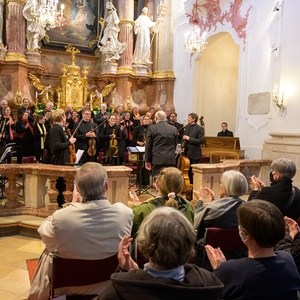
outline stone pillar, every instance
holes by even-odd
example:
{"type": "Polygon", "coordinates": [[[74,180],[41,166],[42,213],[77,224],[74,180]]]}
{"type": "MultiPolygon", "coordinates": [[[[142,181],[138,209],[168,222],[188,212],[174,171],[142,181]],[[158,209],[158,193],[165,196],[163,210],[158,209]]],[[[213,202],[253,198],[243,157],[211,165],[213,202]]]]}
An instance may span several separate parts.
{"type": "Polygon", "coordinates": [[[8,1],[6,8],[7,8],[6,15],[7,15],[6,20],[6,35],[7,49],[8,51],[6,55],[5,60],[22,61],[27,62],[24,51],[25,51],[26,36],[25,31],[26,33],[26,27],[25,29],[26,23],[25,19],[22,13],[25,2],[22,0],[16,0],[14,1],[8,1]]]}
{"type": "Polygon", "coordinates": [[[127,46],[121,57],[119,61],[119,66],[118,71],[124,73],[128,73],[132,71],[132,67],[133,45],[133,28],[134,22],[133,24],[134,12],[134,0],[119,0],[118,3],[118,14],[120,19],[119,28],[120,26],[119,41],[122,42],[126,42],[127,46]]]}

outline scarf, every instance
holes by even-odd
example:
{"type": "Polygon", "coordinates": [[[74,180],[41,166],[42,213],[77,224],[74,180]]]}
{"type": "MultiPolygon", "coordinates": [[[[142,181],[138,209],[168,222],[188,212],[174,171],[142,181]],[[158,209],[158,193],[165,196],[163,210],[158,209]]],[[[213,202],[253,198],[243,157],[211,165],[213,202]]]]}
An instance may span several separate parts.
{"type": "Polygon", "coordinates": [[[29,128],[33,136],[34,134],[34,130],[28,119],[22,121],[26,124],[24,125],[28,124],[28,128],[29,128]]]}
{"type": "Polygon", "coordinates": [[[44,124],[37,123],[37,127],[41,135],[41,149],[44,149],[44,145],[46,133],[46,129],[44,125],[44,124]]]}
{"type": "Polygon", "coordinates": [[[179,281],[183,281],[185,277],[185,273],[184,266],[182,265],[172,269],[168,270],[160,270],[151,268],[149,263],[146,263],[144,266],[144,271],[145,271],[149,274],[155,278],[168,278],[173,279],[179,281]]]}
{"type": "Polygon", "coordinates": [[[9,125],[9,137],[10,141],[13,141],[14,140],[14,136],[13,131],[11,127],[12,123],[13,125],[13,120],[11,116],[8,116],[8,120],[7,125],[9,125]]]}

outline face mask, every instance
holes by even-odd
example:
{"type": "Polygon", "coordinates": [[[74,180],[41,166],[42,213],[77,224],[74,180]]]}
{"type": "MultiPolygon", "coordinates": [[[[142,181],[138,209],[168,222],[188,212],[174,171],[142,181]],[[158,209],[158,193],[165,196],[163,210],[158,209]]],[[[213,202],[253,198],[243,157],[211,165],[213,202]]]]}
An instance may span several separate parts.
{"type": "Polygon", "coordinates": [[[273,183],[275,181],[273,176],[272,171],[271,171],[269,175],[270,182],[273,183]]]}
{"type": "Polygon", "coordinates": [[[239,229],[239,235],[243,243],[246,244],[246,243],[248,240],[249,239],[244,239],[242,235],[243,233],[244,232],[240,230],[240,226],[239,229]]]}

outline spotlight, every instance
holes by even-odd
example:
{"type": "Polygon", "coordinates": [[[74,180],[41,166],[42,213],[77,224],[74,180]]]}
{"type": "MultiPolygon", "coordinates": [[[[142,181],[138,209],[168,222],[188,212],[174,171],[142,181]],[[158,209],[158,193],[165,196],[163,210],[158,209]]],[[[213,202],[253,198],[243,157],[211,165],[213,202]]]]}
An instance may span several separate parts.
{"type": "Polygon", "coordinates": [[[279,2],[278,0],[273,8],[273,12],[275,12],[279,11],[281,6],[282,6],[282,1],[279,0],[279,2]]]}

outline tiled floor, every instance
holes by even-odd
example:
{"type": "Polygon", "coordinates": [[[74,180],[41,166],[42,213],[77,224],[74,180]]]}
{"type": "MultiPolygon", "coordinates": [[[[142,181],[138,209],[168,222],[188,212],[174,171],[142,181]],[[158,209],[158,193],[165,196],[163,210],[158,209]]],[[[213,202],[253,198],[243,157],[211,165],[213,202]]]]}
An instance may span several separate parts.
{"type": "Polygon", "coordinates": [[[41,240],[20,236],[12,236],[10,237],[0,237],[0,299],[7,300],[18,300],[27,299],[30,285],[26,264],[26,259],[38,258],[45,247],[41,240]]]}
{"type": "MultiPolygon", "coordinates": [[[[27,299],[29,291],[30,285],[26,262],[27,259],[38,258],[44,249],[44,245],[41,240],[22,236],[12,236],[8,237],[0,237],[0,300],[22,300],[27,299]]],[[[139,197],[141,202],[152,198],[149,194],[143,194],[139,197]]],[[[131,199],[129,197],[128,206],[132,205],[131,199]]],[[[155,189],[151,189],[151,192],[155,193],[155,189]]]]}

